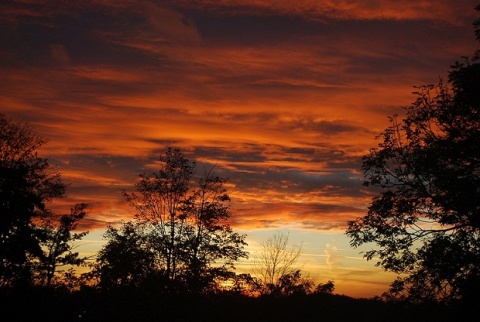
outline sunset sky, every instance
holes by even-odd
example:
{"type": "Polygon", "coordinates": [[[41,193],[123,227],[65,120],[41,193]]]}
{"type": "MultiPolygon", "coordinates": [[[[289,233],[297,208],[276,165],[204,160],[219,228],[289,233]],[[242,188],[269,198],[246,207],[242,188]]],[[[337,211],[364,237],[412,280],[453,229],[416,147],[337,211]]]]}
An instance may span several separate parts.
{"type": "MultiPolygon", "coordinates": [[[[433,83],[446,76],[450,65],[477,49],[472,25],[478,0],[387,0],[369,1],[347,0],[281,0],[129,1],[107,0],[65,1],[20,0],[0,2],[0,112],[16,121],[28,121],[36,132],[50,141],[40,151],[63,175],[64,182],[69,183],[67,198],[51,206],[61,209],[82,201],[90,204],[89,218],[82,228],[91,231],[82,248],[86,253],[99,250],[106,223],[131,218],[132,214],[120,193],[124,188],[130,192],[140,172],[156,170],[152,166],[168,144],[178,147],[191,159],[197,160],[199,172],[216,164],[216,173],[229,179],[228,187],[231,197],[232,228],[246,234],[252,256],[260,242],[279,230],[290,233],[291,243],[303,243],[302,269],[318,282],[335,281],[337,293],[365,297],[380,295],[395,277],[363,259],[359,249],[352,249],[344,232],[348,221],[364,214],[373,193],[362,187],[361,158],[378,143],[373,137],[389,125],[387,116],[399,113],[415,99],[412,86],[433,83]]],[[[249,271],[249,262],[238,264],[237,272],[249,271]]]]}

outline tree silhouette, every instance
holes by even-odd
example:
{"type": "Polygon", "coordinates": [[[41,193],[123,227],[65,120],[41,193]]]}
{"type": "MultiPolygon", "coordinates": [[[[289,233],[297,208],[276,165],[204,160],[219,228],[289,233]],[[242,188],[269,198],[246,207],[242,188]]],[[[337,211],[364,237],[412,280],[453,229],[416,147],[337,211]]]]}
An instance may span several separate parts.
{"type": "MultiPolygon", "coordinates": [[[[65,271],[58,271],[58,267],[71,266],[79,266],[86,263],[87,257],[79,257],[79,253],[73,251],[75,247],[74,242],[80,240],[88,234],[88,232],[80,232],[78,233],[72,232],[77,228],[78,222],[86,216],[87,204],[77,204],[71,210],[70,214],[61,216],[57,223],[48,217],[38,228],[41,242],[40,243],[43,252],[39,257],[36,267],[40,280],[40,284],[49,287],[51,286],[56,273],[65,271]]],[[[66,272],[70,274],[73,272],[66,272]]]]}
{"type": "MultiPolygon", "coordinates": [[[[159,161],[160,171],[149,174],[140,174],[140,180],[135,185],[135,191],[130,193],[124,192],[125,197],[136,211],[134,220],[123,226],[124,232],[120,235],[118,230],[111,228],[106,236],[110,240],[102,251],[99,260],[99,272],[106,270],[110,267],[122,267],[120,263],[114,264],[115,252],[109,249],[130,241],[122,237],[139,237],[131,240],[132,246],[127,248],[133,250],[137,258],[132,256],[130,262],[133,266],[126,266],[122,282],[130,279],[129,272],[133,274],[138,266],[147,267],[148,272],[154,272],[159,280],[163,280],[171,292],[175,291],[202,292],[216,287],[218,280],[232,278],[235,261],[248,256],[244,249],[246,236],[235,233],[226,222],[230,216],[229,209],[229,197],[225,187],[225,180],[213,174],[213,170],[207,171],[195,183],[194,176],[195,163],[188,160],[179,149],[168,147],[165,154],[161,155],[159,161]]],[[[103,272],[101,278],[108,276],[103,272]]],[[[128,253],[124,259],[128,261],[128,253]]]]}
{"type": "Polygon", "coordinates": [[[281,276],[271,289],[270,294],[277,295],[289,296],[296,295],[303,295],[310,294],[314,287],[314,283],[311,279],[302,277],[301,270],[297,270],[292,273],[285,274],[281,276]]]}
{"type": "MultiPolygon", "coordinates": [[[[416,102],[406,109],[406,118],[401,121],[395,116],[390,118],[391,125],[379,136],[381,143],[364,157],[362,167],[365,177],[364,185],[381,191],[372,201],[365,216],[349,223],[347,235],[351,237],[351,244],[356,247],[369,242],[376,243],[379,248],[366,252],[365,257],[370,260],[379,257],[378,264],[388,270],[407,275],[396,280],[387,295],[393,297],[405,297],[415,300],[442,300],[479,298],[480,278],[480,152],[480,65],[466,60],[461,63],[456,63],[449,74],[450,89],[440,81],[436,86],[432,85],[418,87],[416,102]]],[[[474,61],[479,58],[477,51],[474,61]]],[[[478,20],[476,24],[478,36],[478,20]]]]}
{"type": "Polygon", "coordinates": [[[289,245],[289,235],[285,233],[280,232],[276,233],[265,241],[260,243],[260,250],[255,253],[253,261],[253,272],[261,281],[263,285],[262,293],[269,293],[273,292],[275,288],[279,286],[282,279],[283,278],[295,277],[300,271],[296,265],[302,249],[301,245],[289,245]]]}
{"type": "Polygon", "coordinates": [[[140,174],[140,181],[135,184],[136,191],[131,193],[124,192],[125,198],[137,212],[134,216],[142,223],[151,226],[153,235],[158,238],[153,242],[157,252],[161,257],[161,262],[165,267],[165,274],[169,280],[175,281],[178,269],[177,264],[179,257],[179,252],[183,245],[184,240],[180,239],[183,233],[185,228],[184,224],[186,217],[181,208],[184,201],[187,197],[188,190],[195,166],[195,163],[190,162],[178,149],[168,147],[166,153],[160,156],[160,167],[159,171],[151,174],[140,174]]]}
{"type": "Polygon", "coordinates": [[[94,266],[93,275],[99,279],[99,286],[103,289],[114,289],[120,287],[137,287],[143,284],[147,280],[150,275],[155,274],[155,255],[148,237],[142,226],[131,222],[125,222],[118,228],[109,226],[104,236],[108,241],[101,249],[98,254],[96,262],[94,266]]]}
{"type": "Polygon", "coordinates": [[[315,288],[314,294],[331,294],[334,292],[335,288],[335,286],[334,281],[330,280],[325,283],[319,283],[315,288]]]}
{"type": "Polygon", "coordinates": [[[215,283],[215,280],[220,278],[225,279],[232,277],[235,261],[247,257],[247,253],[242,249],[246,244],[244,240],[245,236],[234,232],[225,222],[230,217],[229,210],[230,199],[226,189],[224,179],[214,175],[213,169],[206,171],[198,180],[197,188],[193,192],[189,198],[185,200],[183,207],[185,226],[184,234],[185,240],[185,245],[182,250],[182,261],[186,263],[183,275],[188,279],[187,283],[191,290],[199,291],[215,283]]]}
{"type": "Polygon", "coordinates": [[[32,258],[37,258],[42,255],[38,231],[35,226],[34,219],[51,215],[47,205],[53,198],[62,197],[65,191],[65,185],[61,182],[60,175],[50,167],[48,160],[37,155],[37,149],[45,143],[45,139],[35,134],[28,125],[21,123],[15,123],[0,114],[0,246],[0,286],[26,285],[32,282],[32,258]]]}

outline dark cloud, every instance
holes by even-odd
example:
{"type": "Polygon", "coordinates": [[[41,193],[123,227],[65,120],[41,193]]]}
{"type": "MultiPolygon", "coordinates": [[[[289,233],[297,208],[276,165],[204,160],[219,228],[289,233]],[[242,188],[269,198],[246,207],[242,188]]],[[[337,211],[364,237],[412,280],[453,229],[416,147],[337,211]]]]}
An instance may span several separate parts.
{"type": "Polygon", "coordinates": [[[329,29],[327,24],[304,20],[299,17],[272,14],[268,15],[260,15],[252,13],[248,14],[241,14],[235,13],[220,15],[214,13],[208,14],[200,14],[197,12],[191,12],[192,18],[195,22],[199,32],[204,40],[211,43],[215,43],[230,44],[234,46],[269,46],[284,42],[289,42],[295,38],[305,39],[308,35],[316,35],[328,32],[329,29]]]}

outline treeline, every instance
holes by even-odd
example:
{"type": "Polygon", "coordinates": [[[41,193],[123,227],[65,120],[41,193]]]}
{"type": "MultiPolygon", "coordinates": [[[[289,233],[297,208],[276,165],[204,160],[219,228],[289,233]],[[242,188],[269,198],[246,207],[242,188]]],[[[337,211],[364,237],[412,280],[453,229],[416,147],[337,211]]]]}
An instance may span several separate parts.
{"type": "Polygon", "coordinates": [[[374,322],[433,321],[437,322],[464,321],[476,321],[480,308],[467,306],[460,303],[446,306],[436,302],[417,304],[402,302],[387,302],[376,299],[354,299],[346,296],[327,294],[296,295],[279,297],[267,295],[252,297],[229,293],[213,294],[177,294],[172,296],[151,292],[142,288],[102,291],[92,288],[70,293],[66,293],[56,290],[41,288],[43,289],[33,289],[28,292],[16,292],[6,295],[0,292],[0,301],[2,305],[2,321],[101,321],[105,322],[138,321],[219,321],[242,322],[293,321],[304,322],[317,321],[374,322]]]}
{"type": "Polygon", "coordinates": [[[54,172],[46,159],[38,157],[37,151],[46,141],[34,133],[27,124],[14,122],[0,114],[0,173],[0,207],[1,213],[0,240],[1,244],[0,287],[4,292],[36,288],[43,288],[68,292],[89,288],[106,291],[142,289],[151,293],[174,295],[183,294],[207,294],[230,293],[254,295],[267,294],[282,296],[295,294],[332,293],[335,287],[332,281],[315,286],[312,280],[302,276],[302,271],[294,266],[300,250],[289,252],[287,235],[275,235],[265,243],[261,261],[256,261],[256,270],[259,277],[236,273],[234,264],[239,260],[247,258],[245,236],[234,232],[227,222],[230,216],[230,198],[225,184],[226,180],[216,175],[213,168],[196,173],[196,162],[188,160],[178,148],[168,146],[157,162],[158,171],[140,174],[132,192],[123,191],[123,195],[133,210],[132,219],[108,226],[104,235],[106,242],[94,258],[82,257],[75,250],[75,244],[89,233],[75,230],[88,213],[88,204],[75,204],[68,215],[57,215],[48,208],[51,201],[64,196],[66,187],[58,172],[54,172]],[[88,272],[80,275],[76,274],[78,265],[88,272]]]}

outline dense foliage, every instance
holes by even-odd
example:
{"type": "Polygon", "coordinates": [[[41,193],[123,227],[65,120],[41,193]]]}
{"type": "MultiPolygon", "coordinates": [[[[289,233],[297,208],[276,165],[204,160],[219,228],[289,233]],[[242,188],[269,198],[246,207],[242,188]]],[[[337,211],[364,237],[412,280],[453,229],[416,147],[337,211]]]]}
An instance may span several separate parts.
{"type": "Polygon", "coordinates": [[[64,196],[65,186],[61,181],[59,174],[51,171],[48,160],[37,155],[37,149],[46,142],[43,138],[33,133],[27,125],[20,123],[15,123],[0,114],[0,248],[0,285],[4,286],[31,283],[33,271],[31,258],[39,257],[42,253],[40,243],[39,233],[34,223],[35,219],[51,215],[46,205],[54,198],[64,196]]]}
{"type": "Polygon", "coordinates": [[[364,185],[380,192],[373,199],[365,216],[350,222],[347,233],[351,238],[351,245],[356,246],[373,242],[378,246],[364,255],[368,259],[378,259],[378,264],[388,270],[402,274],[392,285],[387,297],[400,298],[405,297],[416,301],[461,299],[480,300],[480,196],[480,66],[477,54],[473,60],[455,64],[450,72],[448,86],[441,81],[436,85],[420,86],[416,93],[417,99],[406,111],[406,118],[400,121],[396,116],[390,117],[391,125],[378,137],[382,140],[378,148],[371,149],[369,154],[364,157],[362,169],[365,175],[364,185]]]}
{"type": "Polygon", "coordinates": [[[160,290],[164,289],[170,292],[203,292],[217,288],[219,283],[234,277],[234,262],[248,256],[244,249],[246,236],[235,233],[228,224],[230,199],[224,186],[225,180],[217,176],[211,171],[207,171],[195,181],[194,174],[195,163],[186,159],[179,149],[168,147],[165,154],[161,155],[159,161],[160,170],[151,174],[141,174],[140,179],[135,186],[135,192],[123,194],[136,211],[134,220],[123,224],[120,228],[109,227],[106,235],[107,243],[100,253],[96,267],[100,281],[100,285],[104,287],[125,286],[141,284],[155,276],[155,280],[159,285],[160,290]]]}
{"type": "Polygon", "coordinates": [[[80,265],[84,260],[78,257],[78,253],[72,252],[73,241],[83,238],[87,233],[72,233],[76,228],[77,222],[85,216],[86,205],[82,204],[74,207],[71,214],[62,216],[58,219],[47,206],[53,199],[63,197],[65,193],[65,185],[61,180],[60,174],[49,165],[48,159],[39,157],[36,151],[45,143],[45,139],[35,134],[27,124],[13,122],[0,113],[0,287],[26,287],[33,284],[51,285],[59,267],[66,265],[80,265]]]}

